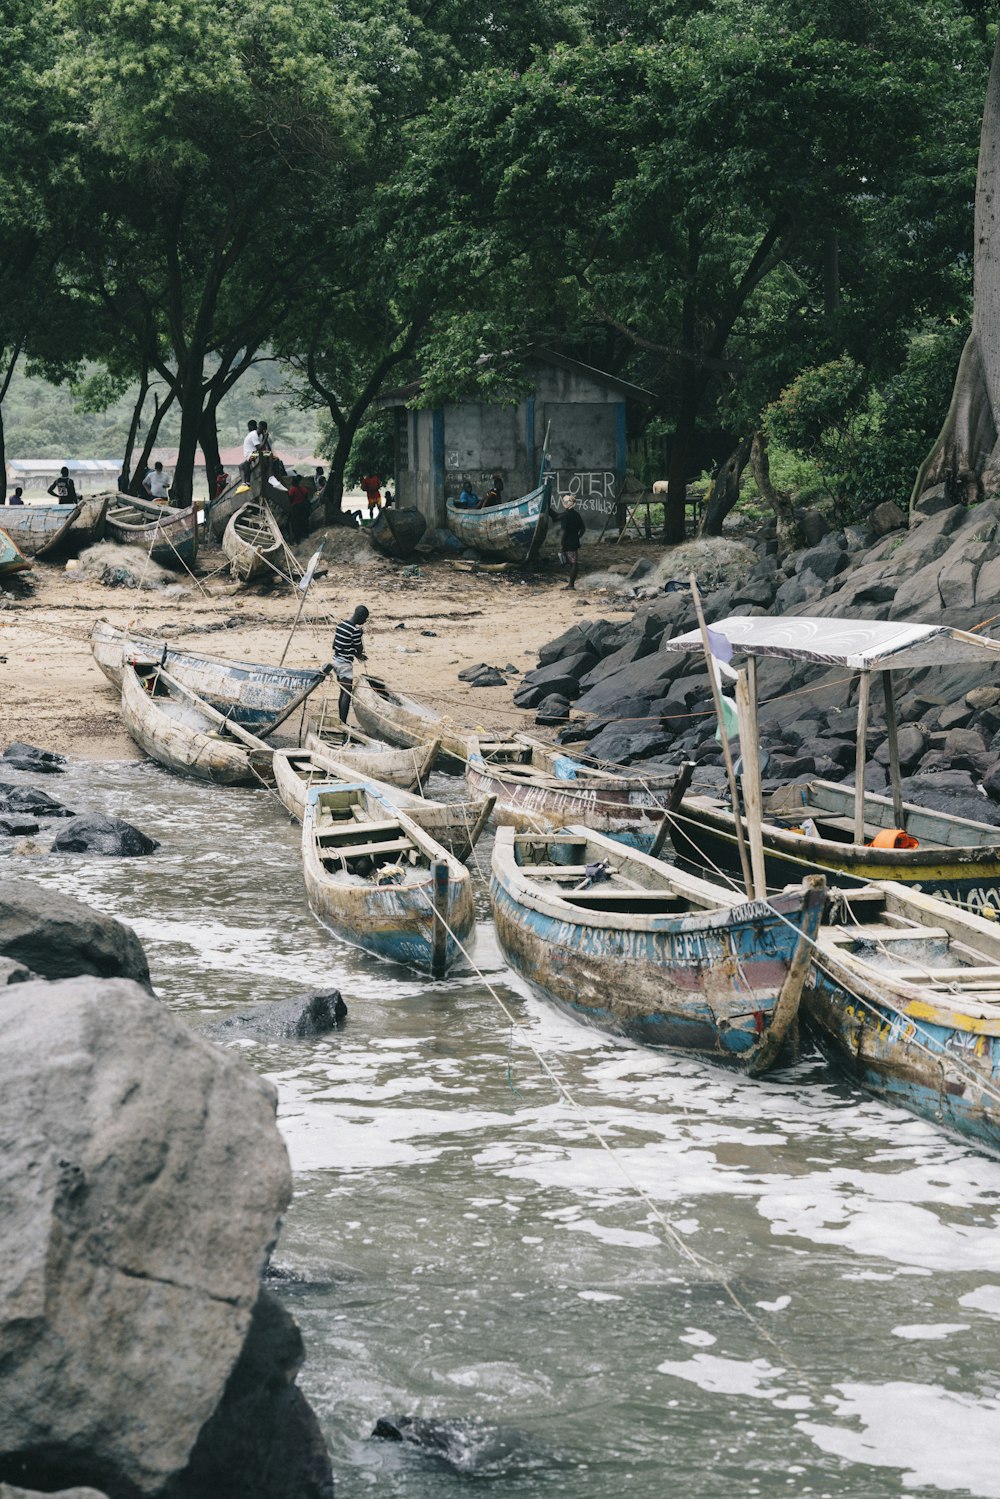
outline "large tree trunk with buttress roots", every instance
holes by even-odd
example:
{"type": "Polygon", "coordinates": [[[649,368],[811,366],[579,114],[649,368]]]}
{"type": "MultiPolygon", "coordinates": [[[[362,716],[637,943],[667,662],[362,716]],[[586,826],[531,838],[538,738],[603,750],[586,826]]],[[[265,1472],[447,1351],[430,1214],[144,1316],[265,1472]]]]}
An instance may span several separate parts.
{"type": "Polygon", "coordinates": [[[974,306],[972,328],[961,358],[951,402],[941,433],[919,471],[911,497],[911,508],[932,490],[942,492],[956,502],[972,502],[1000,492],[1000,260],[1000,38],[998,34],[989,77],[980,144],[975,211],[974,274],[974,306]]]}

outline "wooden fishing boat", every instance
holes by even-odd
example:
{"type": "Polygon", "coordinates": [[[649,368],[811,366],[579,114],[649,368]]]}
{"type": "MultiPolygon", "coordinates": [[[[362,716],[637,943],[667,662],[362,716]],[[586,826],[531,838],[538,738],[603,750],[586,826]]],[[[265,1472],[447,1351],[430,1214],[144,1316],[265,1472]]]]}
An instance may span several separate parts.
{"type": "Polygon", "coordinates": [[[437,758],[439,767],[454,773],[463,773],[468,756],[469,730],[455,725],[451,719],[431,708],[392,689],[383,681],[369,675],[357,675],[354,680],[352,703],[357,721],[366,732],[391,744],[406,747],[420,747],[436,739],[439,743],[437,758]]]}
{"type": "Polygon", "coordinates": [[[309,788],[335,780],[349,780],[361,784],[407,814],[419,826],[463,863],[471,853],[489,818],[493,804],[491,798],[483,797],[448,803],[427,799],[359,772],[348,748],[338,757],[313,750],[284,749],[275,751],[273,763],[276,789],[284,807],[300,822],[303,818],[309,788]]]}
{"type": "Polygon", "coordinates": [[[206,503],[204,510],[206,529],[215,540],[221,541],[227,525],[234,513],[253,498],[251,487],[245,480],[239,478],[232,483],[218,496],[206,503]]]}
{"type": "Polygon", "coordinates": [[[374,548],[384,555],[396,559],[401,559],[411,556],[427,530],[426,520],[417,509],[410,507],[398,508],[393,507],[379,511],[368,529],[368,534],[374,548]]]}
{"type": "Polygon", "coordinates": [[[581,826],[549,835],[521,834],[501,826],[494,847],[490,893],[499,944],[512,967],[543,997],[603,1030],[652,1045],[680,1048],[756,1075],[776,1064],[794,1029],[825,899],[825,881],[813,876],[767,901],[746,901],[729,890],[672,867],[581,826]]]}
{"type": "Polygon", "coordinates": [[[430,970],[435,978],[443,975],[473,934],[475,915],[469,871],[404,813],[361,784],[332,782],[308,791],[303,822],[303,864],[308,901],[316,916],[346,940],[376,955],[430,970]]]}
{"type": "Polygon", "coordinates": [[[335,715],[323,709],[308,720],[302,739],[303,747],[343,759],[348,752],[356,774],[381,780],[406,790],[421,790],[430,775],[439,750],[439,739],[428,739],[408,748],[394,747],[358,728],[343,725],[335,715]]]}
{"type": "Polygon", "coordinates": [[[284,539],[271,511],[266,504],[248,503],[238,509],[231,517],[223,533],[222,548],[229,560],[233,576],[248,582],[260,576],[272,581],[277,577],[287,577],[289,567],[284,539]]]}
{"type": "Polygon", "coordinates": [[[30,558],[40,558],[54,553],[68,538],[75,522],[82,513],[82,503],[76,505],[50,504],[7,506],[3,508],[4,529],[23,554],[30,558]]]}
{"type": "Polygon", "coordinates": [[[123,720],[133,740],[151,757],[167,769],[183,775],[227,785],[257,785],[273,783],[272,749],[240,726],[229,721],[155,663],[131,662],[123,672],[121,706],[123,720]]]}
{"type": "Polygon", "coordinates": [[[549,522],[552,479],[548,478],[539,487],[516,499],[479,509],[466,509],[451,501],[447,503],[447,523],[450,529],[466,546],[488,555],[519,563],[529,562],[536,557],[546,536],[549,522]]]}
{"type": "Polygon", "coordinates": [[[273,725],[326,680],[327,672],[225,659],[189,649],[176,648],[164,639],[125,630],[99,619],[91,629],[91,648],[96,662],[108,680],[120,689],[125,663],[134,658],[159,662],[175,679],[229,719],[259,734],[273,725]]]}
{"type": "Polygon", "coordinates": [[[18,572],[30,569],[33,565],[32,560],[23,553],[6,530],[0,529],[0,577],[11,575],[18,572]]]}
{"type": "Polygon", "coordinates": [[[640,777],[616,774],[581,764],[558,749],[523,735],[508,741],[483,741],[471,734],[465,776],[471,791],[495,797],[494,822],[526,831],[553,829],[579,822],[599,831],[624,835],[638,846],[653,835],[677,800],[678,771],[640,777]]]}
{"type": "Polygon", "coordinates": [[[882,882],[860,889],[831,892],[830,917],[819,933],[816,957],[803,1000],[803,1017],[809,1030],[830,1060],[867,1091],[1000,1153],[1000,930],[995,923],[895,882],[882,882]]]}
{"type": "Polygon", "coordinates": [[[183,567],[192,565],[197,555],[197,509],[192,505],[180,510],[165,505],[120,494],[112,499],[107,509],[105,524],[105,537],[112,541],[145,549],[153,562],[166,567],[183,567]]]}
{"type": "MultiPolygon", "coordinates": [[[[920,807],[902,799],[892,679],[896,670],[977,664],[984,669],[1000,664],[1000,642],[950,627],[893,621],[735,616],[712,625],[712,636],[747,657],[747,672],[756,699],[756,664],[762,656],[839,667],[860,677],[855,786],[842,786],[822,780],[784,788],[763,797],[761,831],[768,884],[781,885],[811,869],[821,870],[833,885],[854,887],[874,879],[901,881],[975,909],[1000,906],[1000,828],[920,807]],[[885,697],[890,793],[887,797],[865,792],[866,742],[871,673],[879,672],[885,697]]],[[[740,870],[732,804],[711,795],[685,796],[670,832],[677,855],[708,869],[740,870]]],[[[663,643],[664,651],[702,651],[701,632],[694,631],[663,643]]]]}

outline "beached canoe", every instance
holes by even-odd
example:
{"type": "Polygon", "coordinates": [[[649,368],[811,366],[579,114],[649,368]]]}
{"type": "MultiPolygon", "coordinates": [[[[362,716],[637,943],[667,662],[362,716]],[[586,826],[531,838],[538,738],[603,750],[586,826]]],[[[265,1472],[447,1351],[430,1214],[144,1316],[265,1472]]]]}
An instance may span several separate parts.
{"type": "Polygon", "coordinates": [[[494,822],[526,831],[553,829],[579,822],[602,832],[624,835],[638,845],[662,824],[664,813],[672,808],[678,775],[677,771],[639,776],[615,774],[583,764],[556,748],[524,735],[508,741],[485,742],[471,734],[465,780],[474,793],[495,797],[494,822]]]}
{"type": "Polygon", "coordinates": [[[396,559],[402,559],[412,556],[427,529],[426,521],[419,511],[412,507],[397,508],[393,506],[378,513],[368,528],[368,534],[374,548],[383,555],[396,559]]]}
{"type": "Polygon", "coordinates": [[[105,535],[108,540],[144,549],[154,563],[166,567],[184,567],[192,565],[197,555],[197,509],[193,506],[177,509],[156,502],[140,500],[120,493],[108,505],[105,522],[105,535]]]}
{"type": "Polygon", "coordinates": [[[679,870],[581,826],[543,837],[500,827],[494,848],[490,893],[499,945],[515,971],[546,999],[603,1030],[651,1045],[675,1047],[757,1074],[776,1064],[794,1029],[825,899],[825,881],[816,876],[765,901],[747,902],[729,890],[679,870]]]}
{"type": "Polygon", "coordinates": [[[351,780],[363,785],[406,813],[425,831],[463,863],[472,851],[489,818],[493,803],[488,797],[446,803],[428,799],[358,772],[349,747],[336,757],[316,750],[276,750],[274,756],[275,786],[284,806],[300,822],[303,818],[309,788],[335,780],[351,780]]]}
{"type": "Polygon", "coordinates": [[[266,504],[248,503],[236,510],[227,523],[222,540],[222,548],[229,560],[233,576],[247,582],[259,577],[272,581],[276,578],[286,578],[289,570],[284,539],[273,515],[266,504]]]}
{"type": "Polygon", "coordinates": [[[325,707],[308,719],[301,740],[303,747],[342,759],[347,751],[356,774],[384,781],[403,789],[421,791],[430,774],[439,749],[439,741],[435,739],[420,742],[409,748],[394,746],[357,728],[341,724],[336,714],[325,707]]]}
{"type": "Polygon", "coordinates": [[[22,552],[9,534],[4,530],[0,530],[0,577],[6,576],[30,569],[33,565],[32,560],[22,552]]]}
{"type": "Polygon", "coordinates": [[[82,502],[76,505],[50,504],[4,506],[1,512],[5,531],[23,554],[30,558],[41,558],[54,553],[69,539],[75,523],[84,511],[82,502]]]}
{"type": "MultiPolygon", "coordinates": [[[[890,798],[867,792],[864,797],[864,842],[854,842],[855,796],[854,787],[818,780],[780,788],[764,796],[762,830],[767,884],[781,886],[809,869],[822,871],[833,886],[857,887],[873,880],[893,880],[915,885],[922,890],[977,909],[990,905],[1000,911],[1000,828],[903,802],[897,807],[890,798]],[[889,839],[887,846],[872,846],[881,832],[889,839]]],[[[734,816],[728,802],[716,796],[700,794],[685,797],[672,823],[670,838],[679,857],[701,868],[740,871],[734,816]]]]}
{"type": "Polygon", "coordinates": [[[127,631],[100,619],[91,629],[91,648],[96,662],[109,681],[120,688],[125,663],[132,658],[161,663],[171,675],[228,718],[259,734],[325,681],[327,672],[232,660],[174,646],[162,638],[127,631]]]}
{"type": "Polygon", "coordinates": [[[357,721],[366,732],[391,744],[406,747],[423,746],[434,740],[440,741],[437,756],[439,768],[460,774],[464,769],[468,754],[469,730],[457,725],[447,716],[390,688],[384,681],[369,675],[357,675],[354,680],[352,704],[357,721]]]}
{"type": "Polygon", "coordinates": [[[519,563],[531,562],[538,553],[548,529],[552,481],[550,477],[540,487],[516,499],[479,509],[466,509],[451,501],[447,503],[447,523],[451,531],[467,546],[484,554],[519,563]]]}
{"type": "Polygon", "coordinates": [[[474,929],[475,913],[469,871],[400,810],[361,784],[332,782],[308,791],[303,820],[303,867],[309,905],[322,922],[347,941],[381,957],[419,966],[439,978],[459,955],[458,942],[467,945],[474,929]]]}
{"type": "Polygon", "coordinates": [[[247,731],[229,721],[156,664],[130,663],[123,672],[121,706],[123,720],[133,740],[152,758],[171,771],[202,780],[231,785],[257,785],[273,783],[272,749],[247,731]]]}
{"type": "Polygon", "coordinates": [[[1000,1154],[1000,931],[996,922],[973,915],[952,904],[894,882],[879,882],[864,888],[831,892],[829,921],[820,929],[817,954],[803,1001],[803,1019],[826,1057],[871,1094],[963,1135],[1000,1154]]]}
{"type": "Polygon", "coordinates": [[[208,532],[216,541],[221,541],[227,525],[233,514],[245,504],[250,502],[253,498],[251,487],[241,476],[226,488],[220,495],[206,503],[204,509],[205,525],[208,532]]]}

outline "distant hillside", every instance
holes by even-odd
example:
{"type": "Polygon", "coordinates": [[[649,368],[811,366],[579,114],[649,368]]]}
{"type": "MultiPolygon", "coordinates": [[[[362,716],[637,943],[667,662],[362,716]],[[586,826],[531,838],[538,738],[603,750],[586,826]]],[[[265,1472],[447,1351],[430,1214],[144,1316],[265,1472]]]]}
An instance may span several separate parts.
{"type": "MultiPolygon", "coordinates": [[[[30,458],[118,458],[123,452],[138,386],[100,413],[81,411],[71,389],[28,377],[17,371],[3,404],[7,460],[30,458]]],[[[248,373],[221,404],[219,418],[220,445],[228,448],[241,442],[249,417],[266,417],[276,442],[292,449],[316,452],[321,439],[317,413],[298,411],[281,390],[285,379],[280,365],[269,363],[248,373]],[[263,387],[268,387],[265,395],[255,394],[263,387]]],[[[156,438],[158,448],[176,448],[179,439],[180,410],[170,409],[156,438]]],[[[146,411],[153,411],[151,398],[146,411]]]]}

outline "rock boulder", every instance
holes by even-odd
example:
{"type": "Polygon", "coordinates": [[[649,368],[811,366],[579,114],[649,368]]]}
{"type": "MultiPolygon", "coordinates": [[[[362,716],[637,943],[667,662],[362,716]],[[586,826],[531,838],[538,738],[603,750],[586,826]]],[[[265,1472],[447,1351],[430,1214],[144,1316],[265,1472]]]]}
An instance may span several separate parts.
{"type": "Polygon", "coordinates": [[[31,880],[0,880],[0,955],[19,961],[44,978],[59,979],[81,975],[129,978],[149,988],[150,982],[148,964],[142,945],[131,928],[113,918],[102,915],[75,899],[31,880]]]}
{"type": "Polygon", "coordinates": [[[52,845],[53,852],[68,853],[86,853],[114,857],[132,857],[148,855],[160,847],[159,841],[149,837],[123,819],[95,813],[73,818],[60,829],[52,845]]]}
{"type": "Polygon", "coordinates": [[[30,786],[21,786],[8,782],[0,782],[0,813],[6,813],[30,816],[73,817],[77,814],[59,802],[43,790],[30,786]]]}
{"type": "Polygon", "coordinates": [[[273,1039],[301,1039],[318,1037],[336,1029],[349,1013],[339,991],[334,989],[291,998],[242,1011],[207,1028],[213,1034],[228,1038],[255,1033],[273,1039]]]}
{"type": "Polygon", "coordinates": [[[287,1153],[275,1123],[275,1090],[235,1056],[200,1039],[142,988],[126,980],[79,979],[11,985],[0,991],[4,1044],[0,1054],[0,1209],[5,1227],[5,1252],[0,1270],[0,1455],[0,1476],[30,1485],[91,1484],[121,1496],[160,1495],[172,1477],[184,1470],[242,1355],[259,1293],[259,1279],[292,1191],[287,1153]]]}
{"type": "Polygon", "coordinates": [[[13,741],[5,750],[2,757],[4,764],[11,768],[39,773],[63,773],[66,762],[65,757],[59,753],[42,749],[20,741],[13,741]]]}

